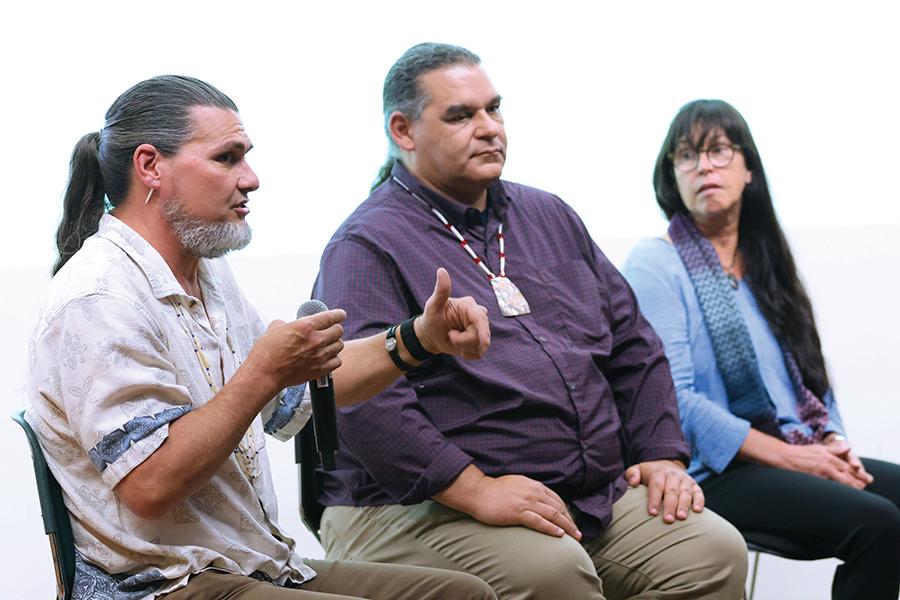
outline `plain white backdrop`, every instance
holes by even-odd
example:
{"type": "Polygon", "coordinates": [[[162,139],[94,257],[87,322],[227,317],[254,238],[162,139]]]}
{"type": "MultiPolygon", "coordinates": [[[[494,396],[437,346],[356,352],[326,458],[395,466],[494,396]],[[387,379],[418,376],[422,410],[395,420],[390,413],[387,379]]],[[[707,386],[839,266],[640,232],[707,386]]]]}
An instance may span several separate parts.
{"type": "MultiPolygon", "coordinates": [[[[900,444],[888,431],[900,420],[892,374],[900,357],[895,340],[900,330],[895,262],[900,252],[900,203],[896,161],[900,124],[898,5],[894,3],[644,1],[639,3],[494,1],[294,2],[35,2],[6,6],[0,29],[0,103],[3,119],[0,166],[5,218],[0,244],[0,405],[7,413],[22,405],[25,342],[35,303],[47,281],[71,149],[82,134],[100,129],[105,111],[119,93],[138,81],[162,73],[189,74],[211,82],[235,99],[255,148],[248,158],[262,181],[250,202],[254,241],[232,261],[248,292],[272,317],[289,318],[310,287],[318,254],[335,228],[365,196],[386,151],[381,112],[381,87],[386,70],[407,47],[424,40],[461,44],[480,54],[503,100],[509,144],[506,178],[554,191],[577,209],[594,236],[618,265],[635,239],[659,233],[665,226],[653,199],[652,166],[670,120],[683,103],[699,97],[725,98],[746,116],[760,149],[780,218],[796,243],[800,266],[810,285],[839,399],[845,398],[844,417],[860,448],[877,457],[900,461],[900,444]]],[[[23,439],[0,414],[0,448],[10,466],[8,492],[2,495],[0,558],[14,581],[0,596],[14,598],[50,597],[53,586],[23,439]]],[[[772,559],[760,588],[766,598],[826,598],[833,561],[801,564],[772,559]],[[784,597],[782,582],[799,580],[797,590],[784,597]]],[[[288,450],[273,454],[284,523],[301,539],[308,556],[319,551],[296,520],[296,478],[288,450]]]]}
{"type": "Polygon", "coordinates": [[[255,241],[244,253],[255,255],[320,250],[338,224],[364,198],[386,151],[381,114],[381,84],[390,65],[407,47],[425,40],[462,44],[480,54],[501,95],[510,142],[505,177],[554,191],[577,209],[595,236],[655,234],[663,225],[652,196],[651,169],[670,120],[683,103],[699,97],[725,98],[741,111],[751,126],[771,181],[780,216],[787,227],[900,223],[900,206],[893,180],[899,125],[897,3],[643,1],[638,3],[493,1],[288,2],[49,2],[37,0],[6,8],[0,37],[3,131],[0,158],[8,217],[0,243],[0,266],[47,265],[53,261],[53,237],[72,148],[81,135],[101,128],[104,114],[117,95],[138,81],[162,73],[190,74],[209,81],[235,99],[255,147],[249,158],[262,183],[250,202],[255,241]]]}

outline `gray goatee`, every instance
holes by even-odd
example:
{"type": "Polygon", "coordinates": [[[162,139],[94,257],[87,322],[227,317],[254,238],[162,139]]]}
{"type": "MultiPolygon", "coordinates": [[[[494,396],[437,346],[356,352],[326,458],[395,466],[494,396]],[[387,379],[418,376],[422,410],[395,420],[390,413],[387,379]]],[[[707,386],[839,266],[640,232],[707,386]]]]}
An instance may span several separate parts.
{"type": "Polygon", "coordinates": [[[252,235],[250,227],[244,220],[236,223],[230,222],[217,222],[205,221],[189,215],[184,211],[183,202],[177,198],[162,202],[162,214],[185,249],[189,254],[202,258],[214,258],[222,256],[230,251],[242,249],[250,242],[252,235]]]}

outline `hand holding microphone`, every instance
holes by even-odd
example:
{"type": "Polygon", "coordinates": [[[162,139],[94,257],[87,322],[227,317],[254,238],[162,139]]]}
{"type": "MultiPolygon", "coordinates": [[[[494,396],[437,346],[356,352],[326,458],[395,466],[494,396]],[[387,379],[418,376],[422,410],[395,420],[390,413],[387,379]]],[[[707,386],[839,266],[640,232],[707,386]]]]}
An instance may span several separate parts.
{"type": "MultiPolygon", "coordinates": [[[[325,471],[335,469],[335,455],[338,449],[334,383],[330,374],[342,364],[339,354],[343,348],[341,322],[347,317],[343,310],[330,310],[320,300],[308,300],[298,308],[297,320],[291,323],[277,323],[278,327],[295,332],[301,342],[295,345],[301,351],[288,377],[281,378],[284,387],[309,380],[316,444],[325,471]]],[[[452,298],[450,276],[444,269],[437,269],[434,291],[425,304],[422,314],[397,326],[407,352],[434,354],[441,353],[459,355],[468,359],[480,358],[490,345],[490,331],[486,309],[470,298],[452,298]]],[[[390,352],[399,352],[387,345],[393,339],[383,333],[353,343],[353,352],[344,353],[355,367],[342,376],[341,403],[353,403],[365,400],[392,383],[397,376],[395,371],[377,365],[391,362],[371,359],[371,352],[387,353],[384,357],[395,358],[390,352]]],[[[424,359],[413,354],[413,359],[424,359]]]]}
{"type": "Polygon", "coordinates": [[[288,322],[274,320],[254,346],[244,363],[247,368],[268,378],[275,393],[287,387],[304,383],[336,370],[341,364],[339,353],[344,349],[342,323],[347,316],[343,309],[322,311],[312,316],[288,322]]]}
{"type": "MultiPolygon", "coordinates": [[[[324,469],[329,471],[335,469],[335,456],[339,447],[337,434],[336,415],[333,380],[330,371],[310,381],[309,386],[313,412],[313,421],[317,448],[324,469]]],[[[303,303],[298,309],[297,316],[298,320],[328,311],[327,305],[318,300],[312,299],[303,303]]]]}

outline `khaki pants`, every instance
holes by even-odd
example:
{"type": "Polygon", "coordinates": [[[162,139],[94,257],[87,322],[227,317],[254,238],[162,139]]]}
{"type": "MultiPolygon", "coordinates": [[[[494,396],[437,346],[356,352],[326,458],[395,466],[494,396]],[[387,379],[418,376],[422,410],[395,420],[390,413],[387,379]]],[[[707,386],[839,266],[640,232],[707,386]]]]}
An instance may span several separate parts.
{"type": "Polygon", "coordinates": [[[205,571],[193,576],[187,586],[163,596],[162,600],[377,600],[492,600],[496,597],[487,584],[480,579],[464,573],[403,565],[386,565],[347,561],[323,561],[306,559],[306,563],[316,571],[316,577],[296,588],[284,588],[243,576],[213,571],[205,571]]]}
{"type": "Polygon", "coordinates": [[[498,527],[482,524],[467,515],[430,501],[411,506],[329,507],[323,515],[321,535],[328,558],[352,559],[410,564],[465,571],[486,580],[502,600],[537,599],[549,600],[690,599],[736,600],[742,597],[747,568],[747,552],[742,537],[728,522],[709,510],[690,514],[687,520],[669,524],[647,514],[647,488],[640,486],[629,490],[614,504],[612,525],[598,538],[583,545],[567,535],[559,539],[521,527],[498,527]]]}

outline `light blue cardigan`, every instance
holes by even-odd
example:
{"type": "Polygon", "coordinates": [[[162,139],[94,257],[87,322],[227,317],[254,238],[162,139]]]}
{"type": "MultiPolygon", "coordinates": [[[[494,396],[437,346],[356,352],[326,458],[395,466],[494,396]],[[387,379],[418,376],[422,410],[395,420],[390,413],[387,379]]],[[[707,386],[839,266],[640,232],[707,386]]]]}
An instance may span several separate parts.
{"type": "MultiPolygon", "coordinates": [[[[689,472],[698,482],[725,469],[737,453],[749,430],[749,422],[730,413],[724,383],[718,370],[712,344],[697,297],[685,267],[672,244],[660,237],[640,242],[630,254],[623,271],[638,299],[641,311],[651,324],[664,343],[676,390],[682,425],[687,441],[693,447],[689,472]]],[[[742,281],[735,293],[737,303],[747,327],[760,368],[761,377],[772,401],[782,430],[800,429],[809,434],[811,430],[797,417],[797,400],[780,347],[759,309],[749,285],[742,281]]],[[[830,417],[826,430],[844,434],[844,426],[830,390],[824,398],[830,417]]]]}

